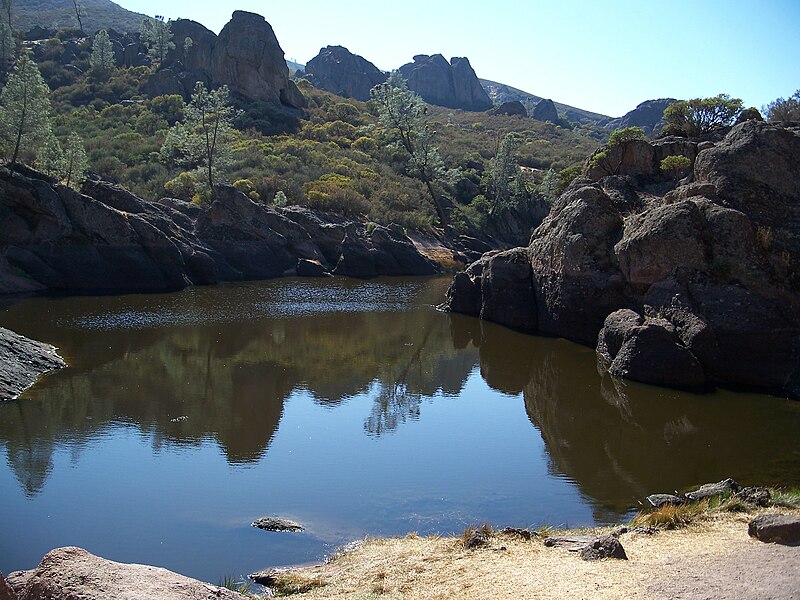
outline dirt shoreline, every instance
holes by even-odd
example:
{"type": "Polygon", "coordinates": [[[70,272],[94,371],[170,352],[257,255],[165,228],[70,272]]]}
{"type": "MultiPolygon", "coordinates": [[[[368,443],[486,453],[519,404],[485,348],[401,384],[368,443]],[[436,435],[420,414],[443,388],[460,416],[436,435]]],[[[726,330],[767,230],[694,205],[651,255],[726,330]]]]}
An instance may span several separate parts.
{"type": "MultiPolygon", "coordinates": [[[[583,561],[575,552],[544,546],[542,537],[535,536],[528,541],[515,534],[494,533],[486,548],[467,550],[460,538],[420,537],[412,534],[403,538],[366,539],[353,550],[336,556],[325,565],[293,569],[278,576],[280,593],[295,591],[298,597],[320,599],[357,598],[404,598],[437,599],[453,598],[548,599],[580,598],[703,599],[800,599],[800,546],[767,545],[748,536],[748,523],[757,514],[776,510],[759,511],[710,514],[681,529],[660,531],[651,535],[631,531],[618,536],[630,560],[583,561]]],[[[602,528],[582,531],[605,535],[615,528],[602,528]]],[[[800,514],[800,510],[780,510],[784,513],[800,514]]]]}

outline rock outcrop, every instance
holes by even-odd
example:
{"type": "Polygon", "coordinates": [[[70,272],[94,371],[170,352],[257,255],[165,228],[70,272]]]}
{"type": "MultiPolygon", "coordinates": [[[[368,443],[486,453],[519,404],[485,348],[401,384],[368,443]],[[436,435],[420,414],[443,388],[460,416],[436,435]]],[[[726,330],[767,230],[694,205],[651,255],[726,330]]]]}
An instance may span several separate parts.
{"type": "Polygon", "coordinates": [[[648,100],[641,103],[634,109],[630,111],[621,117],[609,120],[601,124],[604,128],[612,131],[618,129],[634,126],[641,127],[647,135],[652,135],[657,133],[663,129],[665,122],[663,118],[663,113],[666,107],[678,100],[671,98],[663,98],[661,99],[648,100]]]}
{"type": "Polygon", "coordinates": [[[695,388],[722,383],[755,387],[800,397],[800,278],[796,263],[800,248],[800,129],[750,121],[737,125],[718,144],[668,138],[655,143],[636,141],[621,145],[616,159],[620,175],[611,176],[587,169],[591,179],[577,179],[557,201],[524,250],[530,269],[529,281],[521,285],[522,266],[513,272],[500,268],[508,259],[506,254],[487,255],[455,278],[448,295],[448,306],[454,311],[479,316],[521,329],[564,337],[595,347],[612,375],[662,385],[695,388]],[[689,180],[661,198],[641,187],[661,180],[654,169],[661,155],[682,154],[696,160],[689,180]],[[497,313],[493,306],[494,297],[515,288],[513,309],[497,313]]]}
{"type": "Polygon", "coordinates": [[[265,101],[293,108],[304,108],[307,103],[301,92],[290,78],[283,51],[269,23],[260,15],[243,11],[235,11],[230,21],[225,26],[218,36],[198,23],[181,19],[173,24],[174,39],[179,41],[175,49],[169,52],[159,71],[152,75],[145,89],[150,96],[181,92],[185,96],[189,95],[198,80],[212,87],[227,85],[234,94],[251,101],[265,101]],[[187,37],[191,39],[192,44],[183,44],[187,37]]]}
{"type": "Polygon", "coordinates": [[[528,115],[526,108],[519,100],[505,102],[490,111],[492,114],[497,115],[518,116],[527,117],[528,115]]]}
{"type": "Polygon", "coordinates": [[[430,55],[417,55],[413,57],[414,62],[401,66],[398,71],[408,82],[408,88],[417,93],[428,103],[440,106],[471,111],[484,111],[492,108],[492,103],[488,95],[481,85],[467,58],[452,58],[449,64],[441,54],[430,55]]]}
{"type": "Polygon", "coordinates": [[[305,69],[305,77],[316,87],[344,97],[365,101],[370,100],[370,90],[375,86],[386,81],[388,75],[380,70],[372,63],[360,56],[351,53],[348,49],[341,46],[328,46],[321,49],[318,55],[307,63],[305,69]]]}
{"type": "Polygon", "coordinates": [[[557,109],[553,101],[549,99],[543,99],[535,105],[530,115],[533,119],[545,122],[559,123],[560,118],[557,109]]]}
{"type": "Polygon", "coordinates": [[[66,366],[63,360],[57,353],[53,346],[32,340],[4,328],[0,327],[0,402],[16,399],[22,392],[33,384],[39,376],[66,366]]]}
{"type": "Polygon", "coordinates": [[[18,600],[38,600],[44,598],[55,600],[81,599],[86,600],[102,600],[113,598],[120,600],[202,600],[221,599],[236,600],[242,598],[240,594],[231,590],[195,580],[161,568],[143,565],[117,563],[91,554],[85,550],[75,547],[65,547],[50,551],[33,571],[9,573],[7,580],[18,600]]]}
{"type": "Polygon", "coordinates": [[[231,186],[218,186],[214,202],[206,209],[171,198],[149,203],[114,185],[97,179],[85,182],[83,195],[50,180],[30,169],[27,173],[0,173],[0,255],[0,294],[47,290],[79,291],[174,290],[194,284],[207,284],[228,280],[264,279],[295,273],[300,258],[316,262],[326,270],[358,277],[385,275],[424,275],[436,273],[438,268],[419,253],[400,228],[377,227],[368,233],[364,224],[343,221],[299,208],[277,209],[254,202],[231,186]],[[364,250],[365,263],[350,250],[353,244],[364,250]]]}

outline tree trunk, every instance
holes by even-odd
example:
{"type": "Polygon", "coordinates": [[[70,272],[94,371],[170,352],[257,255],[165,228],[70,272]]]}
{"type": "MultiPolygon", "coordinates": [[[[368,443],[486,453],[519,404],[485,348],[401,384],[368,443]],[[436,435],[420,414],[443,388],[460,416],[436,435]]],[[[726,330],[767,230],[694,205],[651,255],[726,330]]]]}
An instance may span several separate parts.
{"type": "Polygon", "coordinates": [[[438,217],[446,234],[452,231],[451,230],[447,214],[439,199],[436,195],[430,180],[426,178],[424,182],[434,205],[438,217]]]}

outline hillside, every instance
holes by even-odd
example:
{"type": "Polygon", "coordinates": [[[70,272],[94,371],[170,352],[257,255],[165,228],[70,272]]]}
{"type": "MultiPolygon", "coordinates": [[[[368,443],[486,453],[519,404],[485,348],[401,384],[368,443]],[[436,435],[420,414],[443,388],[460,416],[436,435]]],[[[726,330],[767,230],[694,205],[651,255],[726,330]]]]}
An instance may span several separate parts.
{"type": "MultiPolygon", "coordinates": [[[[49,29],[57,28],[78,27],[72,2],[68,0],[19,0],[14,3],[12,17],[15,29],[25,31],[37,26],[49,29]]],[[[129,11],[109,0],[81,0],[85,13],[83,20],[84,30],[88,33],[93,33],[101,29],[113,29],[119,31],[138,31],[144,15],[129,11]]]]}
{"type": "MultiPolygon", "coordinates": [[[[481,84],[495,104],[500,104],[511,101],[521,101],[530,114],[534,106],[544,98],[504,84],[484,79],[480,79],[481,84]]],[[[583,124],[594,124],[609,120],[608,116],[563,104],[558,102],[554,102],[558,111],[566,116],[572,122],[583,124]]]]}

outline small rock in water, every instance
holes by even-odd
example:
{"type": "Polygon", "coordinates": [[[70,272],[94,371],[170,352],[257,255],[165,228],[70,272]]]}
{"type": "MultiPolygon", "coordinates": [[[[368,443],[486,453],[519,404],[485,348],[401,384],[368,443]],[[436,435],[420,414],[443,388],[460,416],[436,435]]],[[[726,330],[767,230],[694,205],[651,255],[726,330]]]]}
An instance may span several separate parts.
{"type": "Polygon", "coordinates": [[[188,420],[189,417],[187,416],[181,416],[171,419],[171,422],[175,423],[182,422],[188,420]]]}
{"type": "Polygon", "coordinates": [[[273,517],[264,517],[256,520],[252,523],[252,526],[266,531],[283,532],[299,532],[304,530],[304,527],[298,523],[290,520],[273,517]]]}
{"type": "Polygon", "coordinates": [[[741,486],[732,479],[729,478],[717,483],[711,483],[703,485],[699,488],[697,490],[687,493],[686,496],[689,500],[695,501],[707,498],[723,495],[727,493],[734,493],[740,490],[741,486]]]}
{"type": "Polygon", "coordinates": [[[749,535],[763,542],[774,543],[789,545],[800,545],[800,516],[783,514],[764,514],[756,517],[749,523],[748,530],[749,535]]]}
{"type": "Polygon", "coordinates": [[[653,507],[658,508],[665,505],[679,505],[684,503],[685,499],[679,496],[671,494],[652,494],[646,498],[647,500],[653,507]]]}
{"type": "Polygon", "coordinates": [[[589,561],[610,558],[629,560],[622,545],[617,538],[612,535],[598,537],[580,551],[581,559],[589,561]]]}

